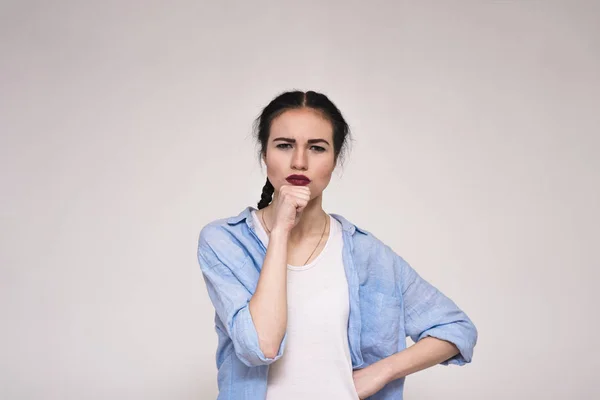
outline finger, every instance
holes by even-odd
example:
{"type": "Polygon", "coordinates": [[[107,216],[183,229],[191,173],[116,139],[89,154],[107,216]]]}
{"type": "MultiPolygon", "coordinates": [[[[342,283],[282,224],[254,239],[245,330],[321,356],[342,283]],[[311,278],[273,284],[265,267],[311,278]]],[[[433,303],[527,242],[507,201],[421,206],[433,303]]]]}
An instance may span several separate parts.
{"type": "Polygon", "coordinates": [[[300,196],[310,196],[311,192],[310,189],[301,189],[299,187],[297,191],[296,189],[293,193],[300,196]]]}

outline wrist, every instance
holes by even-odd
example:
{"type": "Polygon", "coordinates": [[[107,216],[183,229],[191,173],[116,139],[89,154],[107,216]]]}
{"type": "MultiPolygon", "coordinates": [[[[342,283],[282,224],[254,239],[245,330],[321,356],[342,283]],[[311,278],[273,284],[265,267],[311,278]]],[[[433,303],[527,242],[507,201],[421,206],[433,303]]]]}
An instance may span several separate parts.
{"type": "Polygon", "coordinates": [[[289,230],[275,226],[271,231],[270,234],[270,241],[274,238],[282,238],[287,240],[289,236],[290,232],[289,230]]]}
{"type": "Polygon", "coordinates": [[[378,367],[380,371],[380,375],[384,380],[386,384],[395,379],[394,374],[395,376],[395,372],[392,360],[388,357],[377,362],[377,367],[378,367]]]}

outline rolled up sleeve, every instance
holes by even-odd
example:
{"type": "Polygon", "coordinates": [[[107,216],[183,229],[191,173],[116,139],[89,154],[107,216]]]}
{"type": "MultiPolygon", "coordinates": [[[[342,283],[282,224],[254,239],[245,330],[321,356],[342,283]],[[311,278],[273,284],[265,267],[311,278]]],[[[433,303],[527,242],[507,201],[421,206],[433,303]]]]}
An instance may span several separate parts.
{"type": "Polygon", "coordinates": [[[404,303],[405,324],[406,334],[415,342],[429,336],[444,340],[454,344],[459,349],[459,354],[440,363],[444,365],[463,365],[471,362],[478,335],[477,329],[469,317],[453,301],[424,279],[400,256],[396,254],[395,261],[401,274],[401,287],[404,303]]]}
{"type": "Polygon", "coordinates": [[[276,356],[272,358],[266,357],[260,347],[258,336],[249,308],[249,302],[252,295],[233,273],[230,267],[222,263],[218,258],[214,250],[210,245],[209,230],[203,229],[200,234],[197,253],[198,259],[209,296],[218,317],[225,327],[227,334],[232,341],[236,356],[246,365],[250,367],[270,364],[279,359],[283,354],[287,337],[287,331],[283,338],[276,356]]]}

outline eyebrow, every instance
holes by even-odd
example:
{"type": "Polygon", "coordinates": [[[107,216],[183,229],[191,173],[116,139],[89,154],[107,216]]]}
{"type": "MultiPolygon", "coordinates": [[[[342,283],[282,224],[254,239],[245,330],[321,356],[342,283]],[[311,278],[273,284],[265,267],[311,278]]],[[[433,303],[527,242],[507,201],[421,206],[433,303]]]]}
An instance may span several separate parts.
{"type": "MultiPolygon", "coordinates": [[[[317,143],[324,143],[328,145],[331,145],[324,139],[318,138],[320,139],[310,139],[306,142],[310,144],[317,143]]],[[[278,137],[278,138],[273,139],[273,141],[279,141],[277,140],[284,141],[290,143],[295,143],[296,141],[295,139],[282,137],[278,137]]]]}

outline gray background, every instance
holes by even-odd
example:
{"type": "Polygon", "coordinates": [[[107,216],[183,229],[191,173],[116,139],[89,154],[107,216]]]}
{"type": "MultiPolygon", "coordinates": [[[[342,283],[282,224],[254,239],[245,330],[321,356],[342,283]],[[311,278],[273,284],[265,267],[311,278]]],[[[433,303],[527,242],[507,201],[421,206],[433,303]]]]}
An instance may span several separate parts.
{"type": "Polygon", "coordinates": [[[469,314],[481,332],[473,363],[463,368],[438,366],[407,377],[406,399],[599,399],[597,334],[600,327],[595,292],[598,287],[599,200],[600,8],[599,1],[375,1],[171,2],[123,1],[3,1],[0,8],[0,159],[1,167],[0,314],[0,399],[212,399],[216,394],[214,315],[196,259],[196,241],[201,226],[214,219],[238,214],[246,205],[256,205],[265,178],[251,135],[251,121],[273,96],[286,89],[319,90],[330,96],[348,118],[356,139],[345,167],[337,170],[324,196],[325,211],[339,213],[380,237],[469,314]]]}

